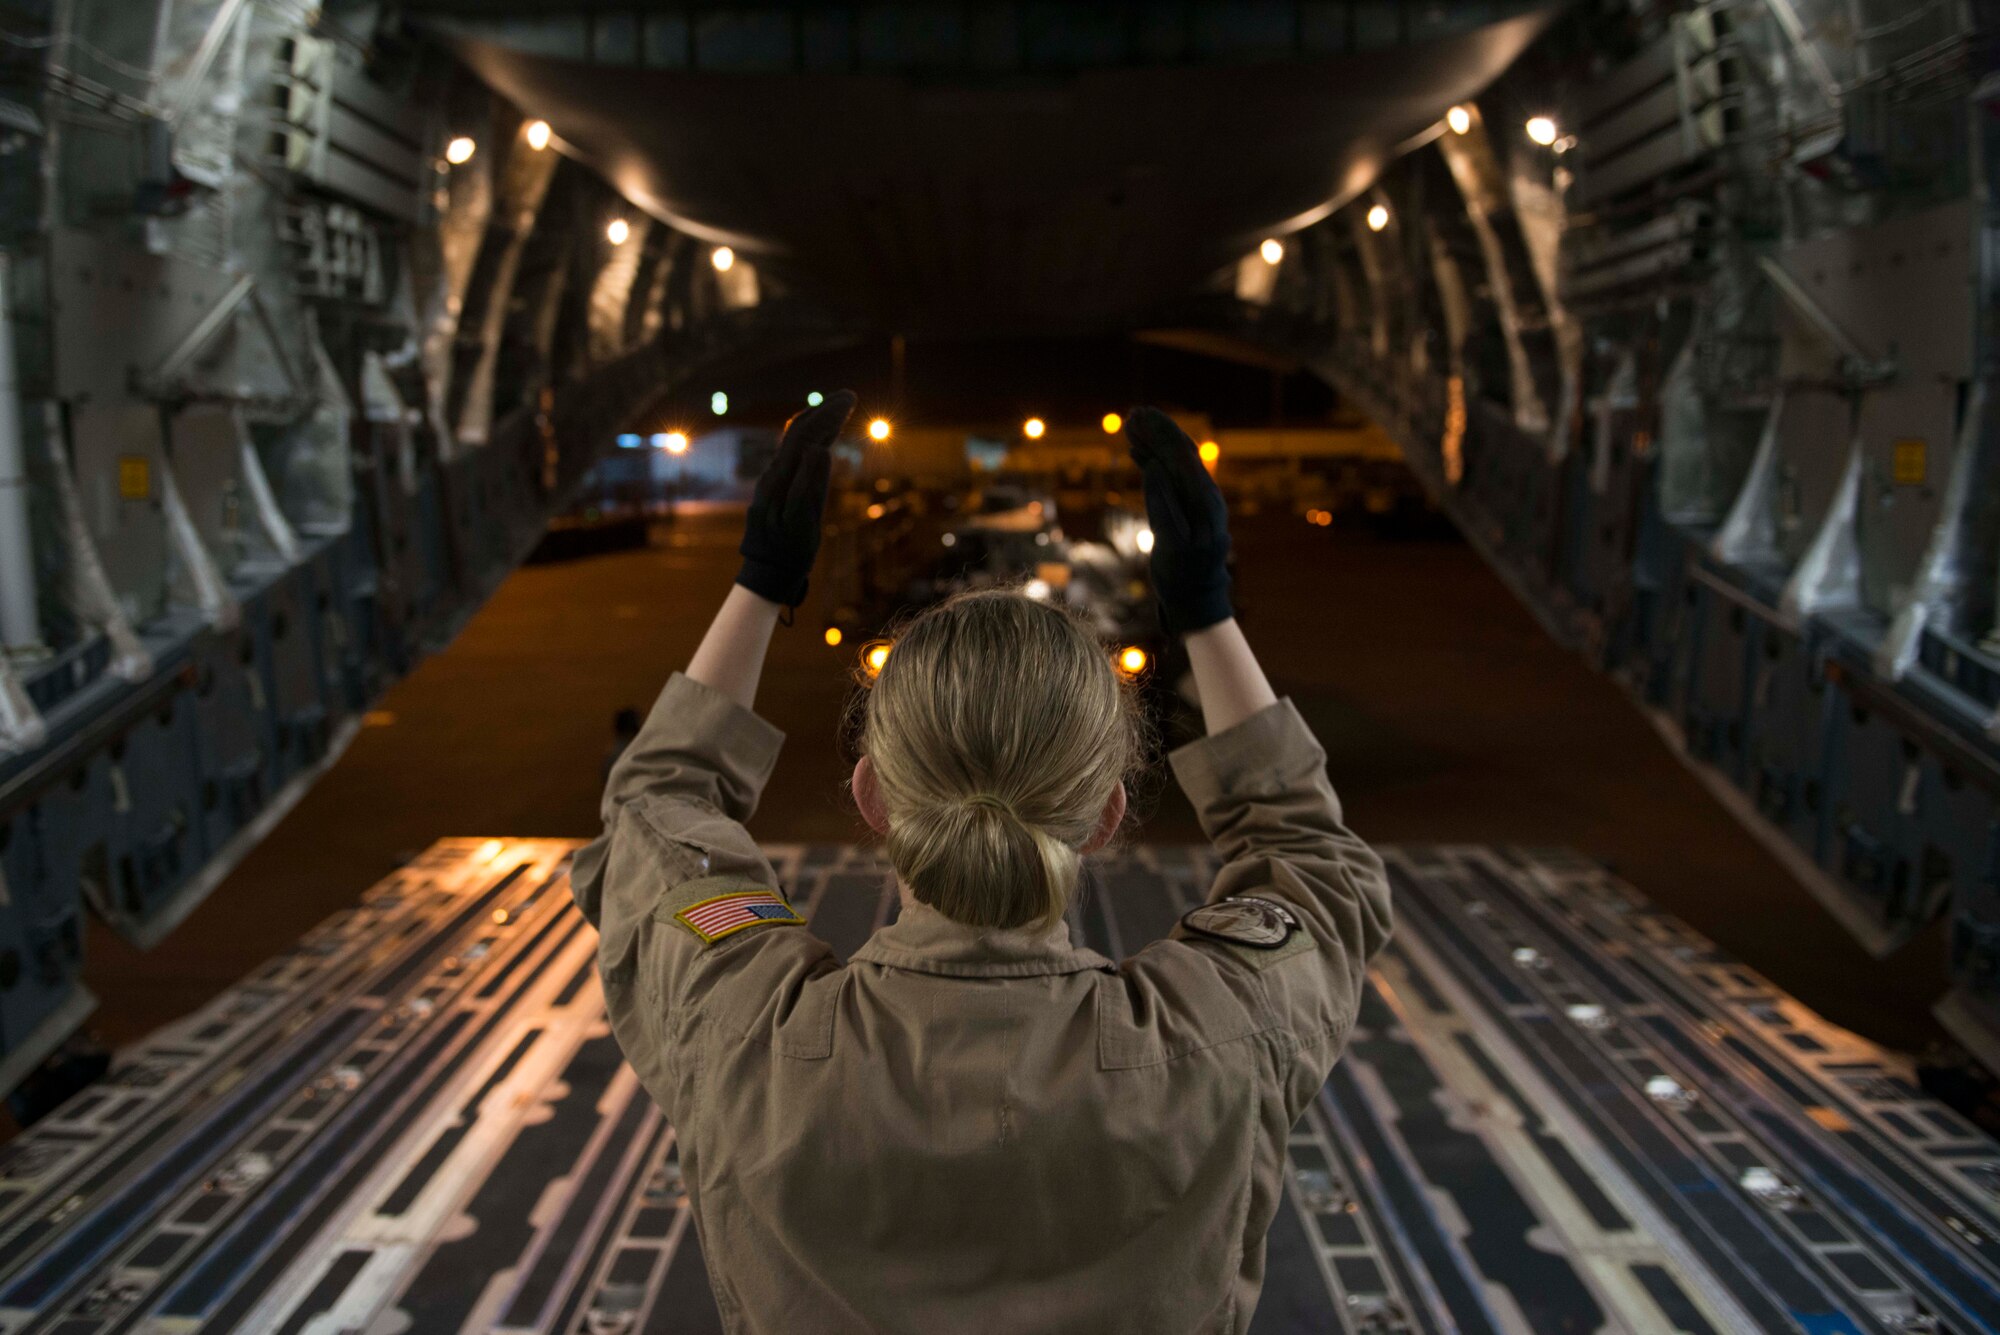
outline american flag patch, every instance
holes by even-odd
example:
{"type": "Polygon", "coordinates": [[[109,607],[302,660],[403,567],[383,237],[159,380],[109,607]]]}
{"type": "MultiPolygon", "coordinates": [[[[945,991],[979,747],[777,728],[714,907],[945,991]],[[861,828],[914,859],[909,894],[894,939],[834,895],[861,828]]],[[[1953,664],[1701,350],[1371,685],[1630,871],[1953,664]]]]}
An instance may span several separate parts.
{"type": "Polygon", "coordinates": [[[730,893],[700,901],[680,910],[674,917],[706,943],[712,943],[741,929],[761,925],[803,925],[804,921],[783,899],[771,891],[757,890],[730,893]]]}

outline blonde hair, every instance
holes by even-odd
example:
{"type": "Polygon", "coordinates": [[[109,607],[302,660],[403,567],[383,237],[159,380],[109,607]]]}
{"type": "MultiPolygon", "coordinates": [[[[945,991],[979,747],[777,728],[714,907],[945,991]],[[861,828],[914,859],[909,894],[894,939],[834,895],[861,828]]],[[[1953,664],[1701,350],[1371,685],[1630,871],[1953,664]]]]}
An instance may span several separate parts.
{"type": "Polygon", "coordinates": [[[990,927],[1051,926],[1064,914],[1078,882],[1081,848],[1098,829],[1107,801],[1142,755],[1141,727],[1132,694],[1093,635],[1064,611],[1011,590],[961,594],[920,614],[900,632],[865,702],[862,749],[871,761],[887,817],[886,850],[893,867],[916,899],[965,924],[990,927]]]}

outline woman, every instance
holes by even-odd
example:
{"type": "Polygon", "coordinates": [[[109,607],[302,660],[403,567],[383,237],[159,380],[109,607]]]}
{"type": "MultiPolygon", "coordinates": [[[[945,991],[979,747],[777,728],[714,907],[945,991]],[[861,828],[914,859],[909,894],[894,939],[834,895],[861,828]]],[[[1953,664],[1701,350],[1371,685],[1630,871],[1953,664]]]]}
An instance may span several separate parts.
{"type": "Polygon", "coordinates": [[[617,1040],[677,1130],[680,1160],[717,1303],[730,1330],[762,1332],[1243,1331],[1262,1285],[1264,1237],[1280,1201],[1287,1132],[1324,1081],[1353,1026],[1366,964],[1389,934],[1389,895],[1380,860],[1343,825],[1319,747],[1289,703],[1277,700],[1231,615],[1225,506],[1190,441],[1163,413],[1141,408],[1126,419],[1155,535],[1152,570],[1168,628],[1185,636],[1209,736],[1172,753],[1175,773],[1225,860],[1209,898],[1167,938],[1118,963],[1071,944],[1062,915],[1078,885],[1079,858],[1109,841],[1122,821],[1136,746],[1132,708],[1105,651],[1063,613],[1009,591],[966,595],[923,613],[902,634],[869,695],[853,797],[896,869],[902,912],[843,964],[805,929],[743,824],[753,810],[783,737],[750,711],[772,628],[805,594],[827,489],[829,449],[855,402],[845,392],[794,418],[748,512],[741,574],[685,673],[674,676],[608,781],[604,836],[577,857],[574,894],[601,934],[600,971],[617,1040]]]}

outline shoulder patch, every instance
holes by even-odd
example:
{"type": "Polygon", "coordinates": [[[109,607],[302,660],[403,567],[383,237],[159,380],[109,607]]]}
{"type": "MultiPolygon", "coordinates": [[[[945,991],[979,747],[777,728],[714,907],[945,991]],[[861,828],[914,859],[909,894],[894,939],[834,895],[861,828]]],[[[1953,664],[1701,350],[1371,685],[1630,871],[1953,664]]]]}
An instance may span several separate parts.
{"type": "Polygon", "coordinates": [[[1246,896],[1232,896],[1197,907],[1183,916],[1180,923],[1192,933],[1231,944],[1262,950],[1278,950],[1299,931],[1298,919],[1287,907],[1274,901],[1246,896]]]}
{"type": "Polygon", "coordinates": [[[747,889],[717,895],[688,904],[674,913],[673,919],[708,946],[741,930],[760,926],[804,925],[804,919],[779,895],[767,889],[747,889]]]}

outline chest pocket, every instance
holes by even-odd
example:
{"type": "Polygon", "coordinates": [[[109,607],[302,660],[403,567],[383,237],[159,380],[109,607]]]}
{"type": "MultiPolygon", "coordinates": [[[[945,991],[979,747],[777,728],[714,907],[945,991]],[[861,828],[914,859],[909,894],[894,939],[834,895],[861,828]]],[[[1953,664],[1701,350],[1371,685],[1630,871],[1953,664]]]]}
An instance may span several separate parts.
{"type": "Polygon", "coordinates": [[[1227,970],[1217,961],[1179,941],[1164,940],[1146,948],[1117,970],[1097,978],[1096,1013],[1100,1069],[1126,1069],[1166,1063],[1222,1044],[1249,1038],[1279,1028],[1265,997],[1261,979],[1248,972],[1227,970]]]}

